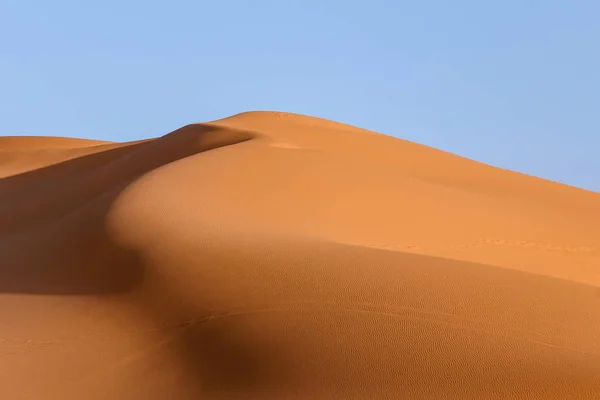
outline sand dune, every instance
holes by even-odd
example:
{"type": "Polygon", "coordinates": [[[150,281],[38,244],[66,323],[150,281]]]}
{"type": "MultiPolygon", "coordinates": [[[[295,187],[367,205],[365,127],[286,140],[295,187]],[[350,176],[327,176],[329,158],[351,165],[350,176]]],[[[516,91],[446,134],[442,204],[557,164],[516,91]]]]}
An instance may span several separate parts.
{"type": "Polygon", "coordinates": [[[497,168],[428,147],[334,122],[289,113],[251,112],[208,123],[189,125],[160,138],[130,143],[112,143],[62,138],[0,137],[0,399],[600,399],[600,194],[497,168]]]}

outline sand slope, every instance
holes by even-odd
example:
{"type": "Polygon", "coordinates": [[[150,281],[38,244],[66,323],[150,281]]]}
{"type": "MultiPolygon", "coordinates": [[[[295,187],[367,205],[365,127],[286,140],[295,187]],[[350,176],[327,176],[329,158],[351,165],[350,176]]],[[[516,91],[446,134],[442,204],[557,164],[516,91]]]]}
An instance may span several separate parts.
{"type": "Polygon", "coordinates": [[[189,125],[157,139],[123,144],[60,138],[0,137],[0,399],[600,399],[600,194],[488,166],[428,147],[325,120],[287,113],[251,112],[204,124],[189,125]]]}

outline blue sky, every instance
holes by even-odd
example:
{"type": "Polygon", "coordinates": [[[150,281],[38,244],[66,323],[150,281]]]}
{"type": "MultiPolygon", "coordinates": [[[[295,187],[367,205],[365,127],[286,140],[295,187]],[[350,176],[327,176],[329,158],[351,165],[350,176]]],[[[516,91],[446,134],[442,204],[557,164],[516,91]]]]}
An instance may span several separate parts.
{"type": "Polygon", "coordinates": [[[159,136],[188,123],[208,121],[249,110],[288,111],[328,118],[440,148],[490,164],[600,191],[600,2],[594,0],[508,0],[500,1],[462,0],[380,1],[332,0],[290,0],[148,1],[3,0],[0,4],[0,135],[35,135],[68,136],[123,141],[159,136]]]}

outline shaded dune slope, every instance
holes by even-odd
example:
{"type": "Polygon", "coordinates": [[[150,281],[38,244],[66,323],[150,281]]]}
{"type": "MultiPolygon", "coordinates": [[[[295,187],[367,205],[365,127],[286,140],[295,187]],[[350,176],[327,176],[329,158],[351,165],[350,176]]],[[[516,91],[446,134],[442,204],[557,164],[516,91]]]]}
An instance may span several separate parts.
{"type": "Polygon", "coordinates": [[[485,165],[428,147],[330,121],[288,113],[251,112],[209,123],[189,125],[159,138],[127,144],[53,138],[0,138],[0,397],[10,399],[188,399],[380,399],[395,398],[426,399],[596,399],[600,397],[600,194],[485,165]]]}

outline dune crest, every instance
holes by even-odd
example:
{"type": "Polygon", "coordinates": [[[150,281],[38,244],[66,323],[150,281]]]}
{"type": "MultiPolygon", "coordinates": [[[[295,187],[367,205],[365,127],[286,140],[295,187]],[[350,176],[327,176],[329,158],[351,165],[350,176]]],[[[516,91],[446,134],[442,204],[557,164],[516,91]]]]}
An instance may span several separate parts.
{"type": "Polygon", "coordinates": [[[212,122],[192,124],[155,139],[123,143],[37,137],[0,137],[0,397],[8,399],[378,399],[399,398],[422,399],[599,399],[600,390],[600,194],[487,165],[432,148],[336,122],[296,114],[264,111],[244,113],[212,122]]]}

